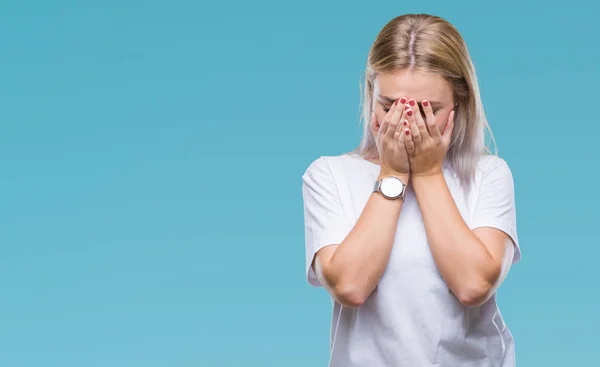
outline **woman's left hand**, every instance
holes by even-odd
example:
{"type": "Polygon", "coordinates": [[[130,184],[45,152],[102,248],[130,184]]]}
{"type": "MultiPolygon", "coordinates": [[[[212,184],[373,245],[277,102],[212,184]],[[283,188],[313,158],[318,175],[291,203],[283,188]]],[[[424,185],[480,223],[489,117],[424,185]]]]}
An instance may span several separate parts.
{"type": "Polygon", "coordinates": [[[451,111],[447,119],[443,132],[440,131],[430,104],[425,100],[421,102],[425,116],[425,121],[422,117],[417,104],[413,99],[413,104],[409,106],[405,114],[404,129],[403,137],[408,154],[411,170],[411,174],[416,176],[423,175],[434,175],[442,172],[443,162],[449,147],[454,124],[454,110],[451,111]]]}

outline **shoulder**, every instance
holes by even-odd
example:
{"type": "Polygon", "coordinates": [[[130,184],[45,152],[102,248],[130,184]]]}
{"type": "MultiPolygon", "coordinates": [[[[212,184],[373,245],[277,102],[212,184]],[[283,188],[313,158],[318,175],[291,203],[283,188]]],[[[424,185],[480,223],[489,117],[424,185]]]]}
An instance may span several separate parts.
{"type": "Polygon", "coordinates": [[[479,159],[476,166],[474,178],[475,186],[479,188],[477,191],[481,195],[487,192],[493,193],[504,192],[511,193],[514,189],[514,184],[512,172],[506,161],[501,157],[494,155],[482,155],[479,159]]]}
{"type": "Polygon", "coordinates": [[[495,175],[506,176],[512,178],[512,174],[511,170],[506,161],[502,158],[496,155],[481,155],[478,160],[476,166],[475,172],[476,178],[484,178],[490,175],[495,175]]]}
{"type": "Polygon", "coordinates": [[[305,170],[302,177],[304,178],[309,177],[317,177],[315,178],[331,176],[333,171],[338,171],[339,169],[346,170],[357,167],[360,162],[360,158],[351,153],[346,153],[341,155],[329,156],[321,156],[312,161],[305,170]]]}

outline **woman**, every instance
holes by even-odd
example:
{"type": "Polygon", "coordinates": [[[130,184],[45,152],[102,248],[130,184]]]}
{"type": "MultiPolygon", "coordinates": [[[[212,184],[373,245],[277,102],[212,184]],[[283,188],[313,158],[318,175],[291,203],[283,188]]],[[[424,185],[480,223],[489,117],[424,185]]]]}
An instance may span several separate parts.
{"type": "Polygon", "coordinates": [[[496,304],[495,293],[513,263],[521,259],[517,236],[512,174],[505,161],[489,152],[485,145],[484,131],[487,127],[474,68],[462,37],[452,25],[437,16],[408,14],[395,18],[383,28],[371,48],[366,71],[363,106],[364,136],[356,151],[338,156],[323,156],[312,162],[303,176],[303,192],[306,238],[306,271],[309,284],[325,287],[333,298],[330,366],[341,367],[364,366],[447,366],[515,366],[513,337],[506,326],[496,304]]]}

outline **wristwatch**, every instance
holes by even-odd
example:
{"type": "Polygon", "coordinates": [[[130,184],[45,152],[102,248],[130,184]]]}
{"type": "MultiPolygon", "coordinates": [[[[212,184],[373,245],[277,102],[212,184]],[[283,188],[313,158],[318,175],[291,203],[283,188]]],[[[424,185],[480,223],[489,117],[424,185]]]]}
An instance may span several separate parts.
{"type": "Polygon", "coordinates": [[[386,198],[391,200],[400,199],[404,200],[405,189],[406,191],[406,186],[398,177],[392,176],[387,177],[383,178],[376,181],[372,192],[379,192],[386,198]]]}

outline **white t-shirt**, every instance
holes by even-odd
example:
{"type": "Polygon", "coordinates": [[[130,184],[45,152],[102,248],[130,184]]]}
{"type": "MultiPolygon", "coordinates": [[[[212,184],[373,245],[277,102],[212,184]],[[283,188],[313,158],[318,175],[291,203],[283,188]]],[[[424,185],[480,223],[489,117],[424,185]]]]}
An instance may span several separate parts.
{"type": "MultiPolygon", "coordinates": [[[[398,222],[397,233],[387,267],[377,287],[360,308],[344,307],[333,299],[333,310],[330,340],[330,367],[364,367],[368,366],[419,367],[511,367],[515,365],[513,338],[498,309],[495,295],[479,307],[464,307],[450,290],[437,269],[428,244],[423,221],[413,189],[409,184],[398,222]]],[[[306,252],[306,274],[308,282],[314,286],[322,286],[311,267],[315,253],[325,246],[342,242],[356,222],[372,193],[374,183],[379,173],[379,166],[352,153],[338,156],[323,156],[313,161],[302,176],[304,205],[306,252]]],[[[475,178],[470,190],[464,190],[454,170],[445,165],[444,174],[450,190],[460,212],[471,229],[484,226],[497,228],[507,233],[515,244],[513,264],[519,261],[521,255],[517,238],[513,180],[511,172],[504,160],[494,155],[484,155],[478,162],[475,178]]]]}

